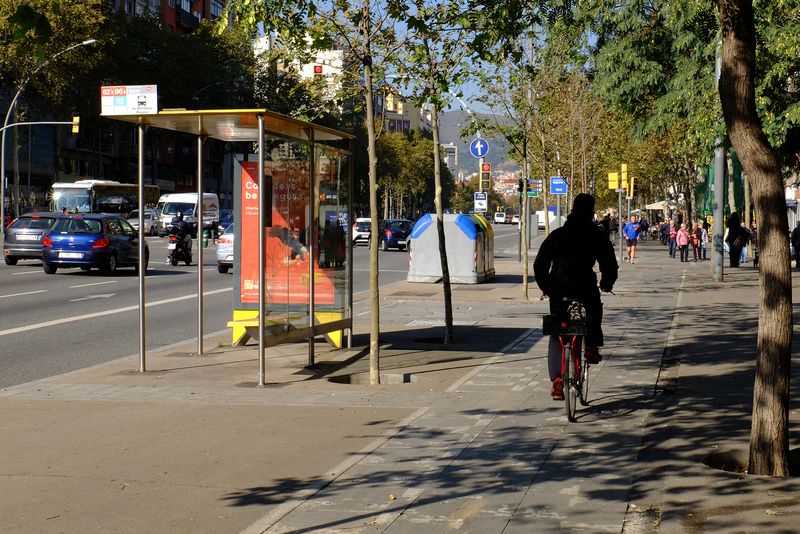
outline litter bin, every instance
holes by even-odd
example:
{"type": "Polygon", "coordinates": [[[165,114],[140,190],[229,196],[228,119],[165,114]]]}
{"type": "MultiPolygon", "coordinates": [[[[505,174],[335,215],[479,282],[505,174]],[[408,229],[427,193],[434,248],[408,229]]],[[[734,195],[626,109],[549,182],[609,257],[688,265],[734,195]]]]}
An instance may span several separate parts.
{"type": "MultiPolygon", "coordinates": [[[[444,223],[446,250],[451,283],[474,284],[483,282],[494,277],[493,254],[493,234],[489,225],[478,216],[463,214],[444,214],[444,223]]],[[[409,270],[407,281],[412,282],[435,283],[442,279],[442,274],[435,214],[426,214],[416,222],[410,236],[412,243],[409,254],[409,270]]]]}

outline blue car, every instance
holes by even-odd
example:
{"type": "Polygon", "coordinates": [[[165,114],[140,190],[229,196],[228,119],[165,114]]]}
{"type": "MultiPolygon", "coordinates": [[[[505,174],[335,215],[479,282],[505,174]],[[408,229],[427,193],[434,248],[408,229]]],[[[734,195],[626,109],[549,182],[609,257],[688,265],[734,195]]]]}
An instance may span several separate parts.
{"type": "Polygon", "coordinates": [[[408,238],[411,233],[414,224],[412,221],[404,219],[388,219],[381,222],[378,233],[379,239],[379,246],[381,250],[386,251],[390,248],[396,248],[401,251],[406,248],[408,238]]]}
{"type": "MultiPolygon", "coordinates": [[[[98,214],[79,214],[59,217],[48,234],[42,240],[42,256],[44,273],[55,274],[58,268],[71,268],[78,267],[85,271],[97,268],[104,274],[114,274],[118,267],[132,267],[138,271],[138,233],[126,220],[114,215],[98,214]]],[[[145,271],[149,260],[149,249],[145,241],[145,271]]]]}

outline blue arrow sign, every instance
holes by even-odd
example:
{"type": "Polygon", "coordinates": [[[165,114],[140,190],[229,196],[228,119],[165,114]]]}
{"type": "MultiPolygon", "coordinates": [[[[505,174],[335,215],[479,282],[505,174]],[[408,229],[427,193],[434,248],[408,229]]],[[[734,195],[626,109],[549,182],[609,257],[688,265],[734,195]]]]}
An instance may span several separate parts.
{"type": "Polygon", "coordinates": [[[566,195],[568,190],[567,184],[562,176],[555,176],[550,178],[550,194],[566,195]]]}
{"type": "Polygon", "coordinates": [[[470,147],[470,152],[473,157],[478,158],[484,158],[489,150],[489,146],[488,142],[481,138],[477,138],[471,142],[470,147]]]}

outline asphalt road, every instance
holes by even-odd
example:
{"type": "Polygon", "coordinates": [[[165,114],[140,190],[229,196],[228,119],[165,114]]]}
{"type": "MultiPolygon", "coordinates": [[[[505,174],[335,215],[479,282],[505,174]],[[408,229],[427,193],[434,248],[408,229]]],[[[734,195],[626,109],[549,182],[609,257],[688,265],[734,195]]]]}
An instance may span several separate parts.
{"type": "MultiPolygon", "coordinates": [[[[0,387],[18,384],[121,358],[138,352],[138,277],[132,269],[123,269],[113,276],[102,276],[96,270],[89,273],[76,269],[61,269],[54,275],[45,275],[39,261],[22,260],[14,267],[0,262],[0,387]]],[[[173,266],[166,264],[166,239],[148,238],[151,254],[151,262],[146,281],[147,349],[151,350],[197,338],[197,264],[173,266]]],[[[212,244],[204,253],[204,334],[226,330],[226,322],[232,318],[233,296],[233,275],[217,273],[215,250],[212,244]]],[[[381,286],[405,279],[408,269],[408,253],[393,250],[379,253],[381,286]]],[[[354,293],[369,289],[368,246],[354,247],[354,293]]],[[[516,227],[511,225],[495,225],[496,258],[511,257],[516,248],[516,227]]]]}

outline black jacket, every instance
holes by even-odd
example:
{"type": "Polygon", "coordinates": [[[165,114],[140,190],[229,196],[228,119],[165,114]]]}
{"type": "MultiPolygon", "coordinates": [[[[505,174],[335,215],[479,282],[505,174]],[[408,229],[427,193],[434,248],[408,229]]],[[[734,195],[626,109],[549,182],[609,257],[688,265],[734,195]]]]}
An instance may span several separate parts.
{"type": "Polygon", "coordinates": [[[618,273],[618,266],[613,247],[606,234],[588,217],[577,217],[571,213],[563,227],[554,230],[543,242],[539,250],[534,263],[535,280],[542,291],[549,296],[572,296],[577,297],[598,293],[597,278],[593,268],[597,261],[601,274],[600,288],[610,290],[617,279],[618,273]]]}

